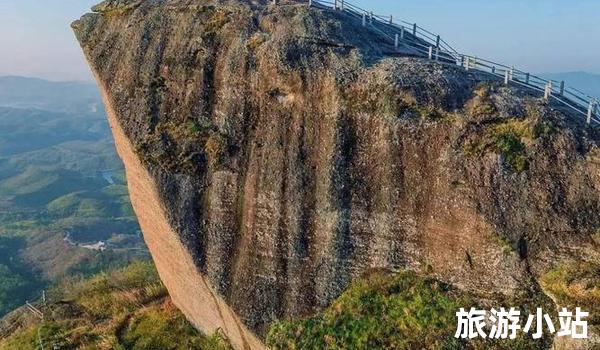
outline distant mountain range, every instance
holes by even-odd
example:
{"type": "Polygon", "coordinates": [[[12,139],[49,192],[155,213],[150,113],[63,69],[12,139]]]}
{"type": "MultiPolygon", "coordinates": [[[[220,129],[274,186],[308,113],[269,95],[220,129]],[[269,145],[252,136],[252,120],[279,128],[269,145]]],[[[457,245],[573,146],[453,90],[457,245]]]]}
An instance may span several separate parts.
{"type": "Polygon", "coordinates": [[[567,86],[575,88],[592,96],[600,99],[600,74],[596,74],[584,72],[577,72],[549,73],[540,74],[541,77],[558,81],[565,81],[567,86]]]}
{"type": "Polygon", "coordinates": [[[102,109],[100,95],[96,85],[92,82],[58,82],[48,81],[36,78],[32,78],[13,76],[0,76],[0,106],[16,108],[32,108],[56,112],[96,112],[96,109],[102,109]]]}

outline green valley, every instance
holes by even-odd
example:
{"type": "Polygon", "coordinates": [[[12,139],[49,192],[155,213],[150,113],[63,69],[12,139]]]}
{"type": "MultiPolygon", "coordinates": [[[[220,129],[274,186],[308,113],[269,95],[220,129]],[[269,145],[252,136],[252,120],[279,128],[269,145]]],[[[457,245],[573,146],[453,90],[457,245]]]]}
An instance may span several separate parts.
{"type": "Polygon", "coordinates": [[[51,287],[67,276],[75,274],[87,275],[127,264],[134,260],[148,258],[129,199],[122,165],[116,154],[97,88],[91,83],[56,83],[35,79],[0,76],[0,316],[29,300],[38,298],[43,289],[51,287]]]}

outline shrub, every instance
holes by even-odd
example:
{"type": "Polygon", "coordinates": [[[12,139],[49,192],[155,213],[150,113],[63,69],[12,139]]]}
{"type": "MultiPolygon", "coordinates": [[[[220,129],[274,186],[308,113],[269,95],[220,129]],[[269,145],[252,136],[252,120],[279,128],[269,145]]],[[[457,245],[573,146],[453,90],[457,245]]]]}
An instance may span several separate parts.
{"type": "Polygon", "coordinates": [[[527,169],[528,163],[526,155],[526,147],[524,141],[534,139],[534,130],[527,121],[513,119],[506,120],[490,126],[486,126],[482,132],[465,145],[465,149],[468,154],[475,155],[481,155],[491,151],[503,155],[505,161],[514,172],[521,172],[527,169]]]}
{"type": "Polygon", "coordinates": [[[187,132],[185,133],[188,137],[197,136],[203,136],[208,135],[211,131],[215,129],[215,125],[211,122],[205,119],[189,121],[185,124],[187,128],[187,132]]]}
{"type": "Polygon", "coordinates": [[[502,153],[510,167],[516,172],[520,172],[524,171],[527,165],[527,161],[523,153],[524,153],[525,147],[521,141],[519,136],[512,132],[504,132],[496,135],[495,138],[494,143],[496,150],[502,153]]]}
{"type": "Polygon", "coordinates": [[[208,157],[209,161],[212,165],[216,165],[221,163],[227,153],[229,147],[227,138],[223,135],[219,133],[213,133],[207,140],[205,144],[205,150],[208,157]]]}
{"type": "Polygon", "coordinates": [[[210,16],[205,26],[205,30],[204,35],[213,35],[219,30],[226,24],[230,22],[230,12],[225,9],[218,9],[213,11],[210,11],[209,16],[210,16]]]}
{"type": "Polygon", "coordinates": [[[215,126],[209,121],[203,119],[199,121],[191,120],[184,123],[180,123],[175,121],[170,121],[158,123],[156,127],[156,134],[159,135],[165,133],[171,137],[174,141],[197,140],[206,137],[215,129],[215,126]]]}
{"type": "Polygon", "coordinates": [[[514,252],[514,249],[511,244],[510,241],[501,235],[497,233],[495,235],[497,238],[498,244],[501,249],[502,253],[505,255],[509,255],[514,252]]]}
{"type": "Polygon", "coordinates": [[[267,33],[257,32],[252,35],[248,41],[248,47],[251,51],[255,51],[257,48],[267,41],[269,37],[267,33]]]}
{"type": "Polygon", "coordinates": [[[417,114],[419,115],[422,120],[431,121],[435,121],[447,123],[452,123],[456,121],[457,117],[456,115],[444,112],[432,107],[426,107],[424,108],[420,108],[416,109],[417,114]]]}
{"type": "Polygon", "coordinates": [[[556,131],[556,127],[554,123],[552,121],[548,120],[542,120],[536,124],[534,128],[533,133],[534,138],[538,138],[544,136],[552,134],[556,131]]]}
{"type": "Polygon", "coordinates": [[[491,90],[490,86],[486,84],[480,84],[474,91],[475,96],[471,100],[467,102],[466,107],[467,112],[470,116],[474,117],[489,116],[495,113],[497,109],[489,98],[491,90]]]}

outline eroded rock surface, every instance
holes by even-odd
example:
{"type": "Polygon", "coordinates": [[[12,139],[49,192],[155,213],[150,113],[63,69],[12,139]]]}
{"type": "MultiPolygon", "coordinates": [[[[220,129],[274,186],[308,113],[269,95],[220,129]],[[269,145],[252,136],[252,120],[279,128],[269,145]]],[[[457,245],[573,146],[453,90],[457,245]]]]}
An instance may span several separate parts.
{"type": "Polygon", "coordinates": [[[560,259],[578,256],[597,260],[597,249],[591,237],[600,225],[600,157],[598,133],[529,92],[497,83],[489,77],[454,66],[411,57],[409,51],[396,52],[389,42],[340,12],[307,7],[303,2],[284,2],[274,7],[270,1],[125,0],[104,2],[72,25],[104,94],[118,147],[126,165],[134,206],[160,273],[175,302],[194,323],[207,332],[222,327],[238,348],[261,348],[259,340],[273,320],[312,314],[340,294],[352,279],[372,269],[410,269],[429,273],[487,299],[498,293],[508,295],[535,285],[535,278],[560,259]]]}

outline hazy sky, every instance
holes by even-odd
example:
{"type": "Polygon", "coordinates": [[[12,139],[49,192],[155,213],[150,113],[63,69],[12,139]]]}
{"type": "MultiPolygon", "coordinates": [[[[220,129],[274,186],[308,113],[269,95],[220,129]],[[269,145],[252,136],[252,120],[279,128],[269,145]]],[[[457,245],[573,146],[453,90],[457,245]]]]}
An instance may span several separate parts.
{"type": "MultiPolygon", "coordinates": [[[[409,1],[393,0],[352,0],[355,4],[382,14],[390,14],[410,22],[415,22],[432,31],[437,32],[459,51],[498,61],[534,72],[586,71],[600,74],[600,0],[415,0],[409,1]]],[[[69,26],[70,22],[88,10],[97,0],[0,0],[0,75],[18,75],[42,77],[54,80],[90,80],[90,74],[69,26]]]]}

